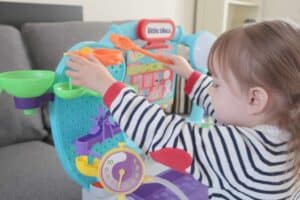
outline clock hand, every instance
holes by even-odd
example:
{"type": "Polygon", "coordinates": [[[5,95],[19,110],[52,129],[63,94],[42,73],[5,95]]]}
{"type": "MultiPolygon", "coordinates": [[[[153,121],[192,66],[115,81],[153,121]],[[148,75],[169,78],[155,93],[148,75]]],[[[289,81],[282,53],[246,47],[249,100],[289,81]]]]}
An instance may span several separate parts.
{"type": "Polygon", "coordinates": [[[119,174],[119,180],[118,185],[118,189],[120,189],[122,180],[124,175],[125,175],[125,171],[122,167],[121,170],[120,168],[118,172],[119,174]]]}

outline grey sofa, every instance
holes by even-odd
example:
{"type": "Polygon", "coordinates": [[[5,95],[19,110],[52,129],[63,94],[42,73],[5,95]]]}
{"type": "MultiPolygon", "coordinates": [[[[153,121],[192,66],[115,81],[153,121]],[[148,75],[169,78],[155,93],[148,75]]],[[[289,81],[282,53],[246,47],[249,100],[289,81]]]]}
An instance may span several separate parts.
{"type": "MultiPolygon", "coordinates": [[[[59,161],[51,140],[51,132],[47,112],[47,106],[43,107],[36,115],[30,117],[23,115],[22,111],[15,109],[12,97],[3,92],[0,96],[1,107],[0,105],[0,199],[4,200],[25,199],[37,199],[50,200],[62,199],[66,200],[71,199],[81,199],[81,188],[71,180],[64,171],[59,161]]],[[[63,53],[69,48],[80,41],[92,41],[99,40],[109,27],[109,23],[105,22],[63,22],[59,23],[25,23],[20,31],[12,26],[0,25],[0,72],[21,69],[45,69],[54,70],[63,53]]]]}

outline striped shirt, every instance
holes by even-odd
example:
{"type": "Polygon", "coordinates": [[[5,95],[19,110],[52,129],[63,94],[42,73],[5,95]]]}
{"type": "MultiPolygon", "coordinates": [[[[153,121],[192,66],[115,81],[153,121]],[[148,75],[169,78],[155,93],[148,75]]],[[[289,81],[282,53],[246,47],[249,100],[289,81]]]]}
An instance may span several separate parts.
{"type": "MultiPolygon", "coordinates": [[[[293,163],[290,155],[287,151],[288,147],[289,134],[274,126],[262,125],[252,128],[242,127],[231,125],[223,125],[216,123],[210,127],[202,128],[188,121],[180,115],[166,115],[159,105],[149,103],[144,97],[136,95],[131,89],[127,88],[120,82],[116,82],[107,90],[104,96],[104,101],[110,110],[115,120],[119,123],[122,130],[142,149],[147,153],[158,150],[165,147],[171,147],[183,149],[193,157],[192,164],[187,170],[195,179],[208,186],[209,199],[238,199],[242,200],[253,199],[275,200],[276,199],[289,199],[292,190],[295,183],[295,176],[293,173],[293,163]]],[[[212,81],[210,77],[194,72],[187,81],[185,90],[188,94],[192,101],[200,105],[214,118],[214,111],[208,93],[208,89],[212,81]]]]}

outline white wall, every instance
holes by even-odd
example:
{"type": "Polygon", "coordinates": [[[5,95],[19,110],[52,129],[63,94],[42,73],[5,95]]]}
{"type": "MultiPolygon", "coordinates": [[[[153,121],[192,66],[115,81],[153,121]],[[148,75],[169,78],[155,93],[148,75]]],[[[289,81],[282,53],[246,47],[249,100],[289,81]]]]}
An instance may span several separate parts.
{"type": "Polygon", "coordinates": [[[284,18],[289,18],[299,23],[300,23],[300,1],[298,0],[264,0],[263,5],[263,18],[265,19],[284,18]]]}
{"type": "Polygon", "coordinates": [[[177,24],[183,26],[186,32],[193,32],[194,14],[194,6],[195,0],[0,0],[1,1],[10,2],[37,3],[79,5],[83,6],[84,18],[85,21],[100,21],[123,20],[133,19],[148,18],[170,18],[174,20],[177,24]]]}
{"type": "Polygon", "coordinates": [[[85,20],[120,20],[129,19],[152,18],[170,18],[174,20],[177,24],[184,26],[185,29],[191,31],[193,27],[193,18],[194,0],[89,0],[84,3],[85,10],[84,12],[85,20]]]}
{"type": "Polygon", "coordinates": [[[59,4],[76,5],[81,5],[84,0],[0,0],[0,2],[14,2],[31,3],[40,3],[55,4],[59,4]]]}

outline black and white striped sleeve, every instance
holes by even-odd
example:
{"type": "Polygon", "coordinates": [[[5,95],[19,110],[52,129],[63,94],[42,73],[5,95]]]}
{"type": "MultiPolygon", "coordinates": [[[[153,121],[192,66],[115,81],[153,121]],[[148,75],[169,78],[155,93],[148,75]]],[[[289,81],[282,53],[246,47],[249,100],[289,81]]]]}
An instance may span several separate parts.
{"type": "Polygon", "coordinates": [[[185,89],[185,93],[188,95],[192,102],[202,107],[208,115],[213,117],[214,119],[214,110],[213,106],[211,102],[211,98],[208,93],[208,90],[212,83],[212,79],[211,77],[204,74],[199,74],[201,73],[194,71],[191,75],[187,80],[186,82],[185,89]]]}

